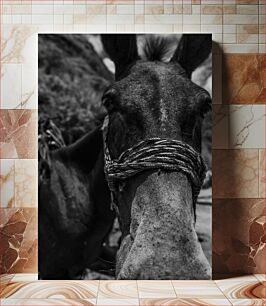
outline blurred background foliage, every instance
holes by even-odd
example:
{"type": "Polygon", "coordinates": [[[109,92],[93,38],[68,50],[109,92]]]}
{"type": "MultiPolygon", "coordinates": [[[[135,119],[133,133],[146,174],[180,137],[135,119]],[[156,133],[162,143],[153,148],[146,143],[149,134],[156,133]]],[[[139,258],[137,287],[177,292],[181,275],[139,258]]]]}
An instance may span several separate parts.
{"type": "Polygon", "coordinates": [[[39,104],[39,118],[43,119],[47,117],[53,120],[62,133],[64,139],[66,144],[72,143],[88,132],[92,130],[96,127],[104,113],[104,110],[101,104],[101,97],[104,90],[113,79],[113,75],[108,69],[89,41],[87,35],[74,35],[70,34],[64,35],[39,35],[38,48],[39,46],[39,56],[38,61],[39,67],[38,84],[39,104]]]}

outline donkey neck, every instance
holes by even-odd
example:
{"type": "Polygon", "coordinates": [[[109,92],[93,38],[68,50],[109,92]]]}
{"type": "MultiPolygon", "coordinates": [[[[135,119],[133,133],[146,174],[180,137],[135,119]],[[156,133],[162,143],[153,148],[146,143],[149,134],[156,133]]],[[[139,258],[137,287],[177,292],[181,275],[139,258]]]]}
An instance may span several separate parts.
{"type": "Polygon", "coordinates": [[[59,155],[61,155],[64,160],[70,162],[74,164],[84,173],[91,173],[92,169],[96,167],[98,163],[102,161],[99,156],[103,150],[102,132],[100,128],[96,128],[96,129],[82,137],[81,139],[67,147],[58,150],[59,155]]]}
{"type": "MultiPolygon", "coordinates": [[[[86,205],[94,217],[96,223],[95,228],[99,226],[102,227],[102,223],[110,227],[107,223],[113,220],[114,214],[110,209],[110,192],[106,180],[105,181],[104,166],[103,139],[101,129],[99,128],[87,134],[75,143],[56,152],[67,171],[65,172],[70,173],[73,171],[78,174],[79,179],[86,188],[88,195],[88,200],[86,200],[86,205]]],[[[78,193],[76,197],[79,197],[78,193]]]]}

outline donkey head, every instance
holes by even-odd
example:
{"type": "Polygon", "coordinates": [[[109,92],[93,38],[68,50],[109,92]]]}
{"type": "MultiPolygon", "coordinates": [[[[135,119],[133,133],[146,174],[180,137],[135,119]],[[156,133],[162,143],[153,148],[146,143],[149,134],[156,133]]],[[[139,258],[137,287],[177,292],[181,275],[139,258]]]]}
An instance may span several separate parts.
{"type": "MultiPolygon", "coordinates": [[[[201,121],[205,113],[210,109],[211,99],[206,91],[191,81],[191,74],[209,55],[211,47],[211,35],[183,35],[171,60],[166,63],[158,61],[144,61],[139,58],[137,48],[136,35],[103,35],[102,39],[105,49],[115,64],[116,70],[116,80],[106,91],[103,96],[103,103],[108,112],[109,120],[107,143],[111,157],[116,160],[122,152],[144,139],[158,137],[183,141],[199,151],[200,147],[200,135],[201,121]]],[[[188,179],[183,173],[162,171],[146,171],[127,180],[123,191],[117,194],[118,213],[122,234],[122,242],[118,252],[116,272],[119,279],[193,279],[210,277],[210,267],[199,244],[194,227],[194,218],[192,200],[192,189],[188,179]]]]}

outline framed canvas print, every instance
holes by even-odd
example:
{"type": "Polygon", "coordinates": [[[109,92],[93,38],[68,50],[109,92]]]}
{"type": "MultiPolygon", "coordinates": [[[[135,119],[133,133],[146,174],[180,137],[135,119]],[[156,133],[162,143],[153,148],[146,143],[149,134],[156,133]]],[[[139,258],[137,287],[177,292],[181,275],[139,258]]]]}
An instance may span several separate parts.
{"type": "Polygon", "coordinates": [[[145,34],[38,34],[39,175],[38,228],[38,261],[39,279],[71,279],[174,280],[211,279],[211,246],[212,168],[211,164],[212,120],[211,110],[212,100],[212,34],[185,34],[181,35],[145,34]]]}

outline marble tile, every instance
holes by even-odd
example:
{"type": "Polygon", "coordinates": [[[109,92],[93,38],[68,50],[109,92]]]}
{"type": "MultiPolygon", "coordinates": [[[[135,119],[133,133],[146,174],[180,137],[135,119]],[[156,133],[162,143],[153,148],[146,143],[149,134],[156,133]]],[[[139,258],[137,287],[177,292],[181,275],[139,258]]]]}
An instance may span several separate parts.
{"type": "Polygon", "coordinates": [[[254,306],[256,305],[261,306],[265,306],[266,302],[266,300],[262,299],[229,299],[231,303],[233,306],[238,305],[254,306]]]}
{"type": "Polygon", "coordinates": [[[15,198],[14,196],[15,192],[15,184],[14,186],[15,178],[15,170],[14,172],[15,167],[14,160],[0,160],[0,207],[13,207],[15,198]]]}
{"type": "Polygon", "coordinates": [[[200,7],[199,3],[195,3],[195,1],[193,2],[192,0],[191,11],[192,9],[192,14],[200,14],[201,10],[201,5],[200,7]]]}
{"type": "Polygon", "coordinates": [[[135,28],[134,24],[117,24],[117,32],[130,33],[132,33],[133,32],[135,28]]]}
{"type": "Polygon", "coordinates": [[[135,25],[138,24],[143,24],[144,22],[144,15],[135,15],[135,25]]]}
{"type": "Polygon", "coordinates": [[[214,0],[209,1],[203,0],[191,0],[192,4],[222,4],[222,0],[218,1],[219,2],[214,2],[214,0]]]}
{"type": "Polygon", "coordinates": [[[6,5],[4,4],[2,7],[2,13],[3,15],[7,15],[11,14],[12,10],[12,6],[10,4],[6,5]]]}
{"type": "Polygon", "coordinates": [[[17,299],[9,298],[7,299],[2,299],[1,301],[1,305],[6,305],[13,306],[17,305],[24,306],[48,306],[52,305],[65,306],[74,306],[72,305],[79,306],[83,305],[85,306],[89,306],[96,305],[96,299],[57,299],[59,298],[53,299],[52,298],[46,299],[17,299]]]}
{"type": "Polygon", "coordinates": [[[120,306],[118,305],[125,306],[139,306],[139,300],[137,299],[120,299],[116,298],[108,299],[104,299],[98,298],[97,301],[97,305],[101,306],[102,305],[111,305],[120,306]]]}
{"type": "Polygon", "coordinates": [[[10,14],[5,14],[7,15],[3,15],[2,20],[3,25],[12,23],[12,15],[10,14]]]}
{"type": "Polygon", "coordinates": [[[103,281],[105,280],[101,281],[100,282],[98,294],[98,299],[112,299],[110,298],[119,299],[132,299],[138,298],[137,283],[136,281],[103,281]]]}
{"type": "Polygon", "coordinates": [[[243,4],[241,5],[250,4],[258,4],[259,0],[236,0],[236,4],[243,4]]]}
{"type": "Polygon", "coordinates": [[[200,32],[200,24],[183,24],[183,33],[195,33],[200,32]]]}
{"type": "MultiPolygon", "coordinates": [[[[82,13],[80,14],[84,13],[85,15],[86,11],[86,5],[84,4],[75,4],[75,6],[73,8],[73,14],[78,14],[82,13]]],[[[55,8],[55,5],[54,6],[55,8]]]]}
{"type": "Polygon", "coordinates": [[[52,25],[53,23],[53,14],[48,15],[36,14],[34,15],[32,15],[32,24],[36,25],[34,26],[41,25],[52,25]]]}
{"type": "Polygon", "coordinates": [[[175,4],[173,8],[173,13],[176,14],[182,14],[183,10],[182,3],[181,5],[179,4],[175,4]]]}
{"type": "Polygon", "coordinates": [[[262,198],[266,198],[266,188],[265,190],[266,184],[266,177],[265,175],[266,171],[265,156],[266,152],[263,148],[262,150],[259,150],[259,196],[262,198]]]}
{"type": "Polygon", "coordinates": [[[53,281],[48,281],[22,282],[10,282],[5,288],[2,292],[2,298],[21,299],[87,299],[96,298],[97,294],[99,281],[53,281]]]}
{"type": "Polygon", "coordinates": [[[1,104],[1,108],[6,108],[4,109],[10,108],[10,109],[19,107],[21,103],[22,88],[21,75],[21,71],[22,67],[21,64],[2,64],[1,67],[1,104]]]}
{"type": "MultiPolygon", "coordinates": [[[[182,10],[183,16],[186,15],[191,15],[191,14],[194,16],[200,15],[200,12],[194,13],[193,11],[193,15],[192,13],[192,9],[191,0],[190,3],[186,3],[186,1],[183,1],[183,5],[182,10]]],[[[188,0],[187,2],[189,2],[188,0]]]]}
{"type": "MultiPolygon", "coordinates": [[[[106,20],[107,24],[123,24],[121,25],[128,24],[134,24],[134,15],[128,15],[122,14],[124,15],[107,15],[107,18],[106,20]]],[[[104,20],[106,17],[104,16],[103,16],[104,20]]],[[[97,23],[96,21],[95,23],[97,23]]]]}
{"type": "Polygon", "coordinates": [[[237,32],[243,34],[255,34],[259,33],[259,29],[258,25],[250,25],[246,24],[248,25],[237,25],[237,32]]]}
{"type": "Polygon", "coordinates": [[[266,287],[264,286],[259,282],[257,280],[254,276],[245,276],[247,277],[232,278],[234,279],[226,280],[219,280],[215,281],[217,285],[227,298],[234,299],[243,299],[247,298],[254,299],[259,299],[266,298],[266,287]]]}
{"type": "Polygon", "coordinates": [[[188,305],[195,306],[199,305],[200,306],[206,306],[210,305],[214,306],[218,305],[223,306],[231,305],[229,301],[225,298],[221,299],[210,299],[206,298],[200,299],[169,299],[159,298],[157,299],[153,298],[155,299],[140,299],[140,305],[143,306],[184,306],[188,305]]]}
{"type": "Polygon", "coordinates": [[[145,32],[145,25],[141,23],[142,24],[136,24],[135,22],[134,31],[136,32],[140,32],[138,33],[145,32]]]}
{"type": "Polygon", "coordinates": [[[171,281],[154,281],[150,280],[152,281],[137,281],[138,287],[139,298],[175,298],[176,296],[173,285],[172,285],[171,281]]]}
{"type": "Polygon", "coordinates": [[[37,37],[38,27],[30,25],[12,25],[8,24],[10,25],[6,25],[2,28],[1,47],[1,61],[4,63],[30,63],[34,64],[37,60],[37,37]]]}
{"type": "Polygon", "coordinates": [[[17,273],[17,275],[16,273],[12,279],[12,282],[30,282],[37,281],[38,279],[38,273],[17,273]]]}
{"type": "Polygon", "coordinates": [[[223,33],[236,33],[236,25],[223,25],[223,33]]]}
{"type": "Polygon", "coordinates": [[[222,15],[201,15],[201,24],[219,25],[222,25],[223,24],[223,20],[222,15]]]}
{"type": "Polygon", "coordinates": [[[164,4],[164,14],[173,14],[174,10],[174,5],[170,2],[172,4],[164,4]]]}
{"type": "Polygon", "coordinates": [[[264,59],[262,55],[254,54],[225,54],[223,61],[223,103],[230,104],[253,104],[258,103],[263,104],[265,103],[264,98],[264,59]]]}
{"type": "Polygon", "coordinates": [[[73,23],[76,24],[86,24],[87,16],[86,14],[77,14],[73,16],[73,23]]]}
{"type": "Polygon", "coordinates": [[[0,274],[0,282],[1,286],[3,286],[7,284],[14,278],[15,274],[0,274]]]}
{"type": "Polygon", "coordinates": [[[258,280],[261,282],[264,282],[262,283],[266,282],[266,274],[254,274],[254,275],[257,279],[258,280]]]}
{"type": "MultiPolygon", "coordinates": [[[[201,24],[201,32],[212,33],[222,33],[222,29],[223,29],[222,25],[207,25],[201,24]]],[[[213,62],[213,66],[214,68],[214,64],[213,62]]]]}
{"type": "Polygon", "coordinates": [[[261,54],[265,54],[266,52],[266,48],[265,43],[261,43],[257,46],[259,46],[259,48],[258,52],[261,54]]]}
{"type": "Polygon", "coordinates": [[[246,283],[246,282],[250,283],[257,282],[255,275],[251,274],[246,274],[248,275],[230,276],[232,277],[223,278],[218,280],[214,280],[214,281],[220,289],[223,286],[230,285],[233,283],[246,283]]]}
{"type": "Polygon", "coordinates": [[[141,299],[139,300],[140,306],[162,306],[167,305],[171,306],[180,305],[180,300],[179,300],[176,298],[147,298],[145,299],[141,299]]]}
{"type": "MultiPolygon", "coordinates": [[[[266,26],[265,23],[265,12],[264,10],[264,14],[260,14],[259,17],[259,26],[258,24],[259,28],[259,33],[265,33],[266,26]]],[[[261,0],[263,1],[265,0],[261,0]]]]}
{"type": "MultiPolygon", "coordinates": [[[[135,4],[134,8],[135,12],[135,14],[144,14],[144,8],[145,8],[144,4],[137,4],[139,3],[135,4]]],[[[109,7],[109,6],[110,5],[106,6],[109,7]]]]}
{"type": "Polygon", "coordinates": [[[224,15],[229,14],[235,14],[236,12],[236,5],[232,4],[224,4],[223,7],[223,13],[224,15]]]}
{"type": "Polygon", "coordinates": [[[228,14],[223,15],[223,23],[226,24],[257,24],[258,22],[258,17],[257,15],[253,15],[243,14],[242,15],[238,14],[228,14]]]}
{"type": "Polygon", "coordinates": [[[254,15],[258,15],[258,11],[259,9],[258,5],[237,5],[237,14],[243,14],[254,15]]]}
{"type": "Polygon", "coordinates": [[[259,173],[258,166],[259,154],[257,149],[240,149],[236,150],[213,150],[212,158],[213,162],[213,198],[258,198],[259,182],[259,173]]]}
{"type": "MultiPolygon", "coordinates": [[[[7,286],[10,281],[11,283],[11,281],[14,276],[14,274],[1,274],[0,277],[0,299],[1,297],[1,293],[6,286],[7,286]]],[[[0,304],[1,306],[1,301],[0,304]]]]}
{"type": "MultiPolygon", "coordinates": [[[[266,249],[265,234],[266,214],[265,203],[264,199],[230,199],[218,200],[213,200],[212,235],[212,259],[213,275],[220,274],[239,274],[264,273],[266,267],[265,264],[266,249]]],[[[253,275],[248,278],[231,279],[237,282],[254,280],[252,281],[257,281],[253,275]]],[[[225,283],[230,280],[226,279],[221,282],[225,283]]]]}
{"type": "Polygon", "coordinates": [[[164,6],[162,5],[151,5],[147,4],[146,6],[145,4],[145,9],[144,13],[145,15],[156,14],[163,14],[164,12],[164,6]]]}
{"type": "Polygon", "coordinates": [[[102,5],[99,5],[96,4],[92,5],[87,5],[86,11],[87,13],[87,15],[105,15],[106,13],[106,6],[102,5]]]}
{"type": "Polygon", "coordinates": [[[265,15],[265,8],[266,10],[265,2],[261,2],[261,4],[259,6],[259,14],[261,15],[265,15]]]}
{"type": "Polygon", "coordinates": [[[2,208],[0,211],[0,225],[1,223],[0,232],[1,243],[0,260],[1,264],[0,273],[28,273],[37,272],[37,210],[33,208],[15,209],[17,208],[2,208]]]}
{"type": "Polygon", "coordinates": [[[229,110],[228,105],[214,105],[212,106],[213,116],[213,125],[212,144],[212,148],[217,149],[227,149],[229,146],[229,118],[228,113],[229,115],[228,108],[229,110]]]}
{"type": "Polygon", "coordinates": [[[1,174],[1,179],[0,184],[1,188],[0,192],[1,196],[1,207],[9,208],[16,207],[37,207],[37,160],[6,160],[2,159],[1,161],[1,166],[0,170],[1,174]]]}
{"type": "Polygon", "coordinates": [[[259,43],[261,44],[265,44],[266,40],[265,37],[265,33],[261,33],[257,36],[259,36],[259,43]]]}
{"type": "Polygon", "coordinates": [[[37,107],[37,90],[38,86],[37,73],[36,65],[30,64],[22,64],[22,80],[21,78],[22,86],[21,101],[20,108],[32,109],[36,109],[37,107]]]}
{"type": "Polygon", "coordinates": [[[237,36],[237,43],[240,44],[258,44],[259,40],[259,36],[258,34],[242,33],[238,33],[237,36]]]}
{"type": "Polygon", "coordinates": [[[211,299],[221,299],[225,298],[221,291],[216,285],[213,281],[195,280],[196,281],[189,280],[191,281],[172,281],[173,286],[175,290],[176,294],[178,298],[203,298],[207,297],[211,299]]]}
{"type": "MultiPolygon", "coordinates": [[[[187,24],[194,25],[200,25],[200,24],[201,22],[201,15],[192,15],[185,14],[181,15],[183,16],[183,25],[187,24]]],[[[199,26],[199,28],[200,30],[200,26],[199,26]]]]}
{"type": "Polygon", "coordinates": [[[32,12],[33,16],[35,14],[45,14],[43,15],[49,14],[53,14],[54,10],[53,6],[51,5],[44,4],[40,5],[33,3],[32,8],[32,12]]]}
{"type": "MultiPolygon", "coordinates": [[[[108,5],[107,8],[107,14],[109,15],[113,15],[114,13],[114,16],[117,12],[116,9],[116,5],[108,5]]],[[[136,15],[136,10],[135,13],[136,15]]]]}
{"type": "Polygon", "coordinates": [[[0,157],[5,159],[16,158],[26,159],[30,158],[32,159],[37,158],[37,110],[6,110],[0,109],[0,130],[1,134],[0,147],[0,157]]]}
{"type": "MultiPolygon", "coordinates": [[[[134,0],[127,0],[129,1],[125,0],[104,0],[102,1],[107,1],[107,5],[112,4],[122,5],[125,4],[123,5],[128,4],[134,4],[134,0]]],[[[142,4],[144,4],[144,1],[142,0],[136,0],[136,2],[138,2],[142,4]]],[[[93,3],[92,4],[96,1],[94,0],[89,0],[93,3]]],[[[152,5],[154,1],[151,0],[150,2],[152,5]]],[[[156,2],[163,2],[160,0],[158,1],[156,2]]]]}
{"type": "MultiPolygon", "coordinates": [[[[216,46],[218,46],[222,44],[223,42],[223,37],[222,33],[213,33],[212,36],[213,44],[214,42],[216,46]]],[[[218,49],[214,47],[213,50],[213,54],[215,54],[221,52],[221,47],[220,50],[216,50],[218,49]]]]}
{"type": "MultiPolygon", "coordinates": [[[[151,15],[145,15],[145,23],[148,24],[157,24],[161,26],[172,24],[182,24],[182,19],[183,21],[182,15],[174,15],[176,14],[166,15],[155,14],[151,15]]],[[[162,32],[163,31],[163,27],[161,31],[157,30],[160,32],[162,32]]]]}
{"type": "Polygon", "coordinates": [[[38,173],[37,164],[37,160],[27,160],[16,160],[15,163],[15,207],[37,207],[37,179],[38,173]]]}
{"type": "Polygon", "coordinates": [[[236,43],[236,34],[228,33],[224,33],[223,36],[223,43],[229,43],[231,44],[236,43]]]}
{"type": "Polygon", "coordinates": [[[242,148],[265,148],[265,105],[230,105],[229,110],[229,119],[230,133],[229,131],[230,147],[231,149],[242,148]]]}
{"type": "MultiPolygon", "coordinates": [[[[257,44],[240,44],[236,43],[232,44],[228,43],[223,43],[223,46],[222,44],[224,54],[232,54],[244,55],[248,53],[259,53],[259,45],[257,44]]],[[[232,104],[236,104],[238,103],[232,102],[232,104]]],[[[251,103],[252,102],[248,102],[247,104],[251,103]]],[[[242,104],[244,103],[239,103],[242,104]]]]}
{"type": "Polygon", "coordinates": [[[222,6],[223,5],[201,5],[201,12],[202,14],[213,15],[219,15],[223,13],[222,6]]]}

